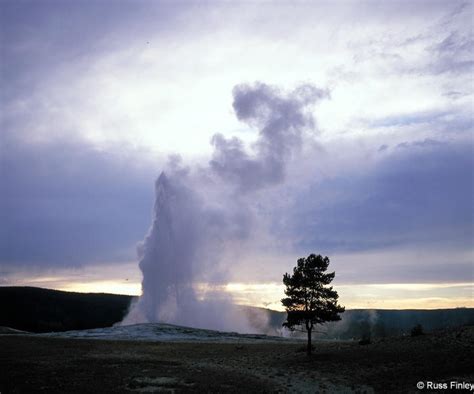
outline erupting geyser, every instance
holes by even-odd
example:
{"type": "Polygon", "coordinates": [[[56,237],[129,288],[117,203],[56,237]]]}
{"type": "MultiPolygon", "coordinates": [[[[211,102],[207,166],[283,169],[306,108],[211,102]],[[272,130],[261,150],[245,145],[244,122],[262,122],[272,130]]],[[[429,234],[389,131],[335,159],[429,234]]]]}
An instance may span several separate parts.
{"type": "Polygon", "coordinates": [[[284,94],[277,89],[257,82],[254,86],[239,85],[233,90],[234,98],[233,106],[238,119],[253,127],[259,127],[259,136],[249,153],[242,141],[235,137],[228,139],[217,133],[212,139],[214,153],[209,165],[191,170],[180,166],[179,160],[173,157],[167,170],[160,175],[155,185],[156,196],[152,224],[146,238],[138,247],[139,265],[143,275],[142,295],[124,320],[123,324],[143,322],[165,322],[204,328],[238,331],[255,331],[244,313],[221,291],[219,297],[208,297],[201,291],[197,297],[196,285],[206,283],[226,283],[226,270],[238,263],[236,258],[247,242],[256,239],[256,232],[266,228],[255,207],[262,203],[262,193],[255,193],[283,183],[285,176],[287,163],[303,144],[304,131],[314,127],[313,115],[307,110],[308,106],[327,96],[327,92],[308,85],[301,86],[288,94],[284,94]],[[230,254],[233,259],[225,260],[230,254]]]}
{"type": "Polygon", "coordinates": [[[144,305],[145,316],[148,321],[175,321],[177,311],[185,306],[182,300],[195,300],[192,284],[192,264],[195,253],[196,239],[195,213],[190,191],[171,183],[163,172],[156,182],[155,187],[156,199],[154,209],[154,219],[150,230],[143,244],[139,246],[140,268],[143,273],[143,296],[141,300],[144,305]]]}

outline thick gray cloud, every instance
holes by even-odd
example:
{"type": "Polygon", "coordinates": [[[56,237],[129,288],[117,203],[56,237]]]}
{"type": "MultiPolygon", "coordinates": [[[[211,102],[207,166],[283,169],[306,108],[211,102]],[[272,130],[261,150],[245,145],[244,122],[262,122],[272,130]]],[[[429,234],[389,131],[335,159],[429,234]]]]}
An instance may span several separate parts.
{"type": "Polygon", "coordinates": [[[23,266],[36,267],[73,266],[95,262],[133,260],[135,256],[135,245],[142,237],[150,216],[153,195],[152,182],[158,172],[156,161],[145,159],[143,152],[116,145],[100,150],[78,136],[83,130],[65,132],[70,126],[63,123],[63,116],[79,117],[75,104],[51,103],[51,78],[62,75],[67,67],[72,78],[89,73],[95,55],[119,49],[126,42],[146,46],[147,42],[136,38],[133,33],[143,37],[147,29],[166,31],[173,22],[173,8],[165,5],[147,6],[143,3],[122,2],[116,8],[107,1],[98,2],[14,1],[7,0],[0,3],[0,70],[1,86],[0,99],[2,105],[0,139],[0,265],[13,269],[23,266]],[[47,142],[37,130],[48,128],[47,142]],[[27,102],[33,97],[38,97],[34,104],[27,102]]]}
{"type": "Polygon", "coordinates": [[[290,232],[301,240],[300,247],[321,249],[328,252],[355,251],[395,247],[439,247],[469,249],[474,238],[472,201],[474,201],[474,159],[472,143],[443,143],[431,140],[399,144],[393,147],[385,146],[376,165],[368,171],[359,172],[357,168],[345,169],[343,173],[313,184],[296,198],[296,203],[291,212],[293,223],[290,232]]]}
{"type": "Polygon", "coordinates": [[[3,133],[0,160],[0,215],[2,224],[0,228],[0,261],[2,265],[19,266],[23,265],[54,266],[70,266],[92,262],[133,260],[135,256],[135,244],[141,239],[151,213],[152,181],[156,173],[150,161],[146,167],[135,156],[138,152],[123,151],[118,153],[97,150],[84,142],[58,141],[47,143],[28,143],[18,138],[10,138],[3,133]]]}

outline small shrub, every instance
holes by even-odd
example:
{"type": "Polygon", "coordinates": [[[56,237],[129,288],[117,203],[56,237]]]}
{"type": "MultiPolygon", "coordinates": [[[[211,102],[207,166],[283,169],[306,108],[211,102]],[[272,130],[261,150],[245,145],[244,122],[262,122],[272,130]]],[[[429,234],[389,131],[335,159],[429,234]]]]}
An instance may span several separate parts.
{"type": "Polygon", "coordinates": [[[371,336],[370,332],[366,332],[359,341],[359,345],[367,345],[371,344],[371,336]]]}
{"type": "Polygon", "coordinates": [[[411,330],[411,336],[413,337],[420,336],[424,334],[423,328],[421,324],[416,324],[411,330]]]}

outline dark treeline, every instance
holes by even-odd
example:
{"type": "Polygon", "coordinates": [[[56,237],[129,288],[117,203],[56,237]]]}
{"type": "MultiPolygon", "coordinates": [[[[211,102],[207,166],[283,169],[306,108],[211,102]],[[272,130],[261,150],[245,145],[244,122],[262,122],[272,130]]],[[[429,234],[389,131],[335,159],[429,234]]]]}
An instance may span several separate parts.
{"type": "Polygon", "coordinates": [[[474,325],[474,308],[456,308],[454,309],[416,310],[349,310],[342,317],[342,321],[334,323],[328,323],[326,329],[328,337],[345,339],[356,338],[377,338],[389,336],[409,335],[415,326],[421,325],[425,332],[429,332],[470,325],[474,325]]]}
{"type": "Polygon", "coordinates": [[[68,292],[31,287],[0,287],[0,325],[30,332],[42,332],[76,330],[111,326],[115,323],[121,321],[127,311],[133,297],[124,295],[100,294],[89,294],[68,292]]]}
{"type": "MultiPolygon", "coordinates": [[[[421,325],[424,332],[429,332],[446,329],[474,325],[474,308],[456,308],[452,309],[418,310],[371,310],[363,309],[347,310],[341,316],[341,321],[327,323],[317,327],[314,336],[318,339],[358,339],[381,338],[391,336],[409,335],[415,326],[421,325]]],[[[281,326],[287,315],[283,312],[268,311],[269,327],[268,334],[278,334],[281,330],[281,326]]],[[[306,334],[296,332],[291,335],[302,336],[306,334]]]]}
{"type": "MultiPolygon", "coordinates": [[[[128,310],[133,297],[124,295],[76,293],[30,287],[0,287],[0,326],[4,326],[32,332],[60,331],[107,327],[122,320],[128,310]]],[[[455,309],[420,310],[348,310],[342,314],[342,320],[318,326],[315,337],[321,339],[345,339],[378,338],[388,336],[409,335],[414,326],[420,324],[425,332],[474,324],[474,308],[457,308],[455,309]]],[[[285,313],[250,307],[241,307],[246,310],[250,320],[254,323],[255,331],[278,335],[282,332],[282,325],[286,317],[285,313]]]]}

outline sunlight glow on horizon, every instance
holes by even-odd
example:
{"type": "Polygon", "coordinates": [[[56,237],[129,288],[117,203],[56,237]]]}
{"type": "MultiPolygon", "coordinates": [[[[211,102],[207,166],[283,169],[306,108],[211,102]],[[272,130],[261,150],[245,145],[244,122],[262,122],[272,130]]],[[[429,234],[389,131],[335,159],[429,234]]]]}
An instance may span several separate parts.
{"type": "MultiPolygon", "coordinates": [[[[341,303],[348,309],[432,309],[451,308],[474,307],[474,287],[472,283],[396,283],[374,284],[342,284],[334,286],[340,296],[341,303]]],[[[284,310],[280,302],[284,295],[284,285],[276,282],[249,283],[231,282],[232,283],[214,285],[206,283],[199,283],[195,285],[195,290],[199,299],[231,297],[236,304],[266,308],[280,311],[284,310]]],[[[81,293],[106,293],[136,296],[141,296],[141,284],[137,281],[115,280],[94,280],[86,282],[79,280],[71,281],[64,277],[45,276],[38,278],[25,278],[8,284],[14,286],[42,286],[53,289],[81,293]]]]}

